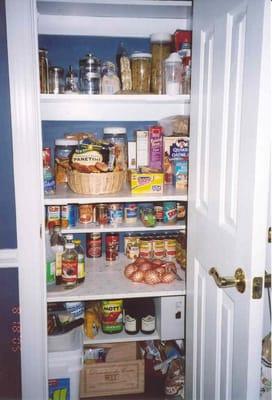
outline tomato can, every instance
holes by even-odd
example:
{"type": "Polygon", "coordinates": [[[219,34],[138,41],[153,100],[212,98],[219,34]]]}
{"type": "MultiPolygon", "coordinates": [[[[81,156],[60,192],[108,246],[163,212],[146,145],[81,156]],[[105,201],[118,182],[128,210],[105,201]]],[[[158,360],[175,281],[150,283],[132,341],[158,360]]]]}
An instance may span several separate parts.
{"type": "Polygon", "coordinates": [[[145,258],[151,258],[152,256],[152,239],[148,237],[144,237],[140,239],[139,244],[139,256],[145,258]]]}
{"type": "Polygon", "coordinates": [[[79,223],[83,224],[94,223],[95,221],[95,211],[96,213],[95,205],[93,204],[81,204],[83,205],[79,205],[79,223]]]}
{"type": "Polygon", "coordinates": [[[176,238],[174,237],[169,237],[171,238],[166,238],[164,239],[165,253],[165,257],[167,261],[174,261],[176,258],[176,238]]]}
{"type": "Polygon", "coordinates": [[[117,233],[107,233],[105,238],[106,256],[106,260],[109,261],[114,261],[118,258],[119,248],[119,234],[117,233]]]}
{"type": "Polygon", "coordinates": [[[52,230],[54,226],[61,225],[61,207],[59,206],[48,206],[47,211],[47,228],[50,229],[52,228],[52,230]]]}
{"type": "Polygon", "coordinates": [[[159,259],[163,259],[165,255],[165,242],[163,238],[159,236],[157,237],[155,237],[152,241],[153,257],[159,259]]]}
{"type": "Polygon", "coordinates": [[[102,237],[101,233],[90,233],[86,234],[86,256],[90,258],[98,258],[102,256],[102,237]]]}
{"type": "Polygon", "coordinates": [[[104,225],[108,223],[108,208],[106,204],[99,204],[96,206],[97,216],[97,223],[100,225],[104,225]]]}
{"type": "Polygon", "coordinates": [[[109,334],[118,333],[122,331],[123,329],[123,300],[102,300],[102,331],[109,334]]]}

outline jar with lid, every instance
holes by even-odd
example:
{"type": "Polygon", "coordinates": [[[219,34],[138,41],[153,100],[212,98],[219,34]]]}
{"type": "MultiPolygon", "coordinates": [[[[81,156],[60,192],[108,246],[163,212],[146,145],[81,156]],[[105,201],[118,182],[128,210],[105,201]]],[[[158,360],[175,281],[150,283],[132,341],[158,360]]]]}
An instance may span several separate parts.
{"type": "Polygon", "coordinates": [[[117,170],[126,170],[127,168],[127,139],[126,128],[122,127],[105,127],[104,130],[103,140],[109,143],[114,144],[115,148],[115,163],[117,170]]]}
{"type": "Polygon", "coordinates": [[[171,53],[169,57],[165,59],[164,64],[164,93],[168,95],[177,95],[182,94],[182,78],[183,68],[182,64],[181,59],[178,53],[171,53]]]}
{"type": "Polygon", "coordinates": [[[49,93],[54,94],[63,94],[64,92],[64,69],[60,67],[56,66],[53,66],[49,68],[49,93]]]}
{"type": "Polygon", "coordinates": [[[73,70],[71,65],[70,65],[66,74],[65,81],[65,93],[78,93],[78,77],[75,71],[73,70]]]}
{"type": "Polygon", "coordinates": [[[63,183],[67,183],[68,178],[67,177],[67,170],[69,166],[69,163],[70,157],[72,153],[76,148],[78,144],[78,141],[74,140],[62,139],[56,139],[55,142],[55,179],[57,184],[63,183]]]}
{"type": "Polygon", "coordinates": [[[171,51],[171,34],[167,33],[156,33],[151,35],[151,45],[152,57],[151,80],[151,92],[157,94],[163,94],[163,61],[170,55],[171,51]]]}
{"type": "Polygon", "coordinates": [[[116,73],[115,69],[115,65],[111,62],[108,61],[102,64],[102,79],[101,88],[102,94],[114,94],[120,91],[120,80],[116,73]]]}
{"type": "Polygon", "coordinates": [[[149,53],[134,52],[131,56],[132,79],[132,90],[137,93],[150,93],[151,69],[151,54],[149,53]]]}
{"type": "Polygon", "coordinates": [[[80,73],[79,72],[80,78],[80,88],[81,92],[89,94],[97,94],[101,93],[101,70],[100,61],[95,57],[91,54],[87,54],[84,58],[79,61],[80,73]]]}
{"type": "Polygon", "coordinates": [[[39,65],[40,85],[40,93],[47,93],[49,92],[49,88],[48,65],[48,51],[45,49],[39,49],[39,65]]]}

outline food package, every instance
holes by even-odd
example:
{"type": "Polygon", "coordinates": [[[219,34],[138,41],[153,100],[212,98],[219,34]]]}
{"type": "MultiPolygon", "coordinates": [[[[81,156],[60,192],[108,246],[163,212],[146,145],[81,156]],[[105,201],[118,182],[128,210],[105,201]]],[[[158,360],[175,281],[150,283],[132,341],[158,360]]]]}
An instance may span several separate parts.
{"type": "Polygon", "coordinates": [[[172,184],[173,182],[172,160],[188,160],[189,156],[189,138],[182,136],[164,136],[163,141],[164,161],[163,159],[164,182],[166,184],[172,184]]]}
{"type": "Polygon", "coordinates": [[[71,156],[70,163],[71,168],[83,173],[96,173],[112,171],[115,169],[115,154],[114,145],[109,144],[100,142],[92,142],[88,143],[81,143],[75,150],[71,156]]]}
{"type": "Polygon", "coordinates": [[[96,301],[89,303],[86,309],[85,314],[84,329],[86,336],[92,339],[96,337],[101,327],[101,318],[102,312],[100,302],[96,301]]]}
{"type": "Polygon", "coordinates": [[[189,136],[189,116],[175,115],[174,116],[170,116],[162,119],[158,122],[160,126],[162,126],[164,134],[164,136],[175,136],[173,135],[189,136]]]}
{"type": "Polygon", "coordinates": [[[174,186],[178,189],[186,189],[188,185],[188,161],[186,160],[173,160],[172,162],[173,178],[173,182],[174,186]]]}
{"type": "Polygon", "coordinates": [[[152,194],[159,193],[163,193],[163,186],[164,174],[161,172],[141,172],[141,170],[134,170],[130,171],[130,177],[131,193],[135,194],[154,193],[152,194]]]}

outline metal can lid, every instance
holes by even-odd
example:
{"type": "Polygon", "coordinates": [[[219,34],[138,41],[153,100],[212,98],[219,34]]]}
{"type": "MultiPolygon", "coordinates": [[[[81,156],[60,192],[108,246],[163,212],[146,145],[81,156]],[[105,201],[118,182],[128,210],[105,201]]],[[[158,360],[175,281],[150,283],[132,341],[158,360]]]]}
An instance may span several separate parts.
{"type": "Polygon", "coordinates": [[[126,128],[124,127],[105,127],[103,130],[104,134],[114,134],[112,135],[126,134],[126,128]]]}

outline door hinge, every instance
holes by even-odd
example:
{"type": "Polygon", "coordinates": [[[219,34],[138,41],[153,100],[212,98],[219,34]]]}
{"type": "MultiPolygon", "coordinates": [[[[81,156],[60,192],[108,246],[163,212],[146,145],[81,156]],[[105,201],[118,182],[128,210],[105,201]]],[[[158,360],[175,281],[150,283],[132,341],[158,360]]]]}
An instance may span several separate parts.
{"type": "Polygon", "coordinates": [[[260,299],[262,297],[263,287],[263,277],[255,277],[254,276],[253,281],[252,298],[255,299],[260,299]]]}

